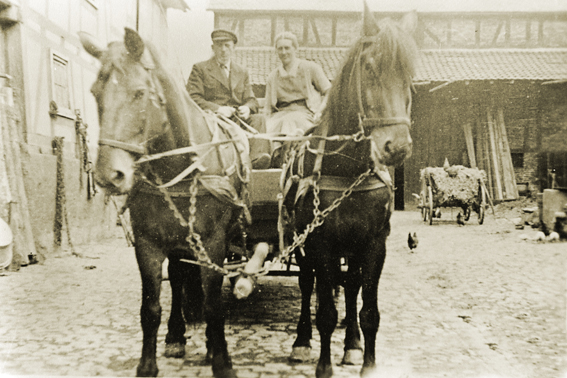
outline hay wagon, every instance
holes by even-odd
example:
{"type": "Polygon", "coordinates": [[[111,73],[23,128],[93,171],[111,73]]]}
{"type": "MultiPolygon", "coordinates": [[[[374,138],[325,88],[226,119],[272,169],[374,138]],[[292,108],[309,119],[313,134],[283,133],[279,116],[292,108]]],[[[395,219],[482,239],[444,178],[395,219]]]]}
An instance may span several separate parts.
{"type": "Polygon", "coordinates": [[[464,221],[469,221],[472,210],[478,214],[478,223],[483,225],[487,203],[487,194],[485,185],[486,175],[484,171],[476,168],[469,168],[462,166],[450,166],[448,167],[428,167],[421,170],[420,183],[421,181],[421,190],[419,198],[419,206],[424,221],[433,224],[433,219],[441,217],[441,208],[445,207],[458,208],[462,209],[464,221]]]}

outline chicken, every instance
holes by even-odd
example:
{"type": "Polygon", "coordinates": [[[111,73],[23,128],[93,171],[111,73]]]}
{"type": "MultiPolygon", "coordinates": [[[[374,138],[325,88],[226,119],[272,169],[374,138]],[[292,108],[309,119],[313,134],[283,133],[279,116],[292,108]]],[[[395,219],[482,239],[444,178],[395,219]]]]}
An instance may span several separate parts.
{"type": "Polygon", "coordinates": [[[461,225],[459,226],[464,226],[465,224],[464,217],[462,213],[460,211],[457,215],[457,224],[461,225]]]}
{"type": "Polygon", "coordinates": [[[413,252],[414,249],[417,248],[418,244],[418,238],[416,233],[415,231],[412,235],[411,231],[409,234],[408,232],[408,247],[409,247],[411,252],[413,252]]]}

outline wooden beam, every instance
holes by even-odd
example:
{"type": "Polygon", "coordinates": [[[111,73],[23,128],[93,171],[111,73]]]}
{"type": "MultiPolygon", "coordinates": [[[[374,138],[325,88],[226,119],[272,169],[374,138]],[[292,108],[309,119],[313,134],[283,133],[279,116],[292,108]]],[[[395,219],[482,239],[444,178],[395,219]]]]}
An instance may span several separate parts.
{"type": "Polygon", "coordinates": [[[492,159],[493,167],[494,186],[495,194],[494,198],[499,200],[503,199],[502,187],[500,173],[500,166],[498,153],[497,148],[495,131],[494,127],[493,120],[490,107],[487,110],[487,120],[489,135],[490,150],[490,154],[492,159]]]}
{"type": "Polygon", "coordinates": [[[538,25],[538,44],[539,46],[543,46],[544,40],[544,20],[539,20],[538,25]]]}
{"type": "Polygon", "coordinates": [[[511,20],[509,19],[505,21],[505,42],[506,46],[509,46],[511,37],[511,20]]]}
{"type": "Polygon", "coordinates": [[[310,21],[312,30],[316,40],[316,43],[319,47],[321,44],[321,42],[316,23],[314,18],[311,18],[310,21]]]}
{"type": "Polygon", "coordinates": [[[426,35],[427,35],[432,39],[439,45],[441,45],[441,40],[432,32],[426,27],[424,27],[424,31],[426,35]]]}
{"type": "Polygon", "coordinates": [[[332,22],[331,43],[332,46],[336,46],[336,42],[337,26],[337,18],[336,16],[332,18],[332,22]]]}
{"type": "Polygon", "coordinates": [[[245,24],[245,20],[244,18],[240,18],[239,20],[238,27],[238,38],[242,40],[244,40],[245,34],[244,36],[245,30],[244,28],[245,24]]]}
{"type": "Polygon", "coordinates": [[[277,26],[277,17],[272,15],[271,18],[271,39],[270,37],[271,42],[270,46],[274,46],[276,34],[277,26]]]}
{"type": "Polygon", "coordinates": [[[476,47],[480,47],[481,41],[481,21],[477,19],[476,21],[475,19],[475,45],[476,47]]]}
{"type": "Polygon", "coordinates": [[[497,125],[500,130],[500,134],[502,147],[502,156],[504,179],[507,199],[512,199],[510,200],[518,199],[519,195],[516,180],[515,173],[512,161],[511,155],[504,118],[503,110],[500,106],[497,111],[497,125]]]}
{"type": "Polygon", "coordinates": [[[492,41],[492,45],[495,45],[500,34],[503,26],[503,22],[500,22],[496,30],[492,41]]]}
{"type": "Polygon", "coordinates": [[[463,125],[463,129],[464,133],[468,156],[471,169],[472,168],[476,168],[477,166],[475,153],[473,136],[471,123],[467,123],[463,125]]]}
{"type": "Polygon", "coordinates": [[[528,45],[530,44],[531,36],[531,20],[528,19],[527,21],[526,19],[525,32],[526,45],[528,45]]]}
{"type": "Polygon", "coordinates": [[[303,19],[303,46],[307,46],[308,45],[309,29],[309,18],[306,16],[304,16],[303,19]]]}

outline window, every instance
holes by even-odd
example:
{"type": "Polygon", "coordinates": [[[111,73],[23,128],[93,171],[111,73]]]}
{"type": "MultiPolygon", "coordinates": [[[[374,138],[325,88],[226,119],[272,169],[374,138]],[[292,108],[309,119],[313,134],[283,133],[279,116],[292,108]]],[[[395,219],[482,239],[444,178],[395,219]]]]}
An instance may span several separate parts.
{"type": "Polygon", "coordinates": [[[51,106],[51,114],[73,119],[75,118],[73,111],[72,113],[71,95],[69,75],[69,60],[60,54],[52,51],[51,54],[52,101],[51,106]]]}
{"type": "Polygon", "coordinates": [[[513,152],[511,153],[512,163],[514,168],[524,168],[524,154],[520,152],[513,152]]]}

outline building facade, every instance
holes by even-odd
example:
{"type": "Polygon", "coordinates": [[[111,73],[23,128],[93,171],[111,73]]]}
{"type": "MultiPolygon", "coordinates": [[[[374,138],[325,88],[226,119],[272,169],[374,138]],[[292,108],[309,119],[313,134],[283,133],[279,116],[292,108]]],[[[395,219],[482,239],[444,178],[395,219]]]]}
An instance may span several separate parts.
{"type": "MultiPolygon", "coordinates": [[[[13,204],[25,200],[29,220],[26,228],[31,228],[35,250],[30,246],[15,245],[23,265],[31,252],[47,255],[62,244],[71,242],[77,244],[114,236],[116,224],[116,208],[94,184],[88,173],[96,157],[98,134],[98,119],[96,103],[89,90],[96,77],[100,63],[82,49],[77,32],[87,32],[99,40],[101,45],[124,38],[124,27],[132,28],[157,47],[164,57],[169,53],[167,15],[167,9],[188,10],[184,0],[8,0],[0,2],[0,21],[2,28],[0,63],[5,103],[13,103],[10,113],[12,121],[16,124],[17,134],[10,137],[21,148],[13,153],[20,160],[19,171],[13,173],[23,181],[25,192],[20,192],[18,201],[14,200],[16,186],[11,182],[12,204],[4,202],[2,217],[14,216],[13,204]]],[[[18,233],[19,225],[13,232],[18,233]]]]}

